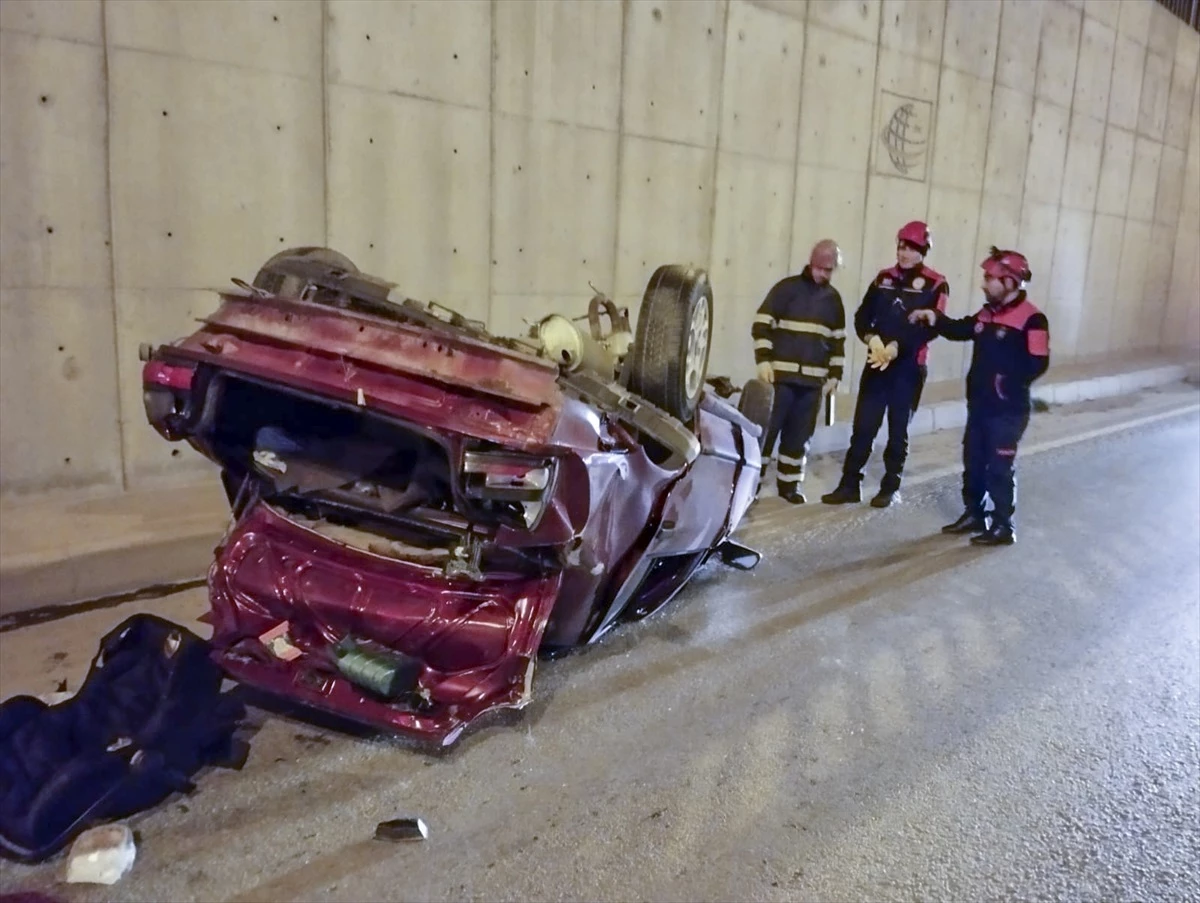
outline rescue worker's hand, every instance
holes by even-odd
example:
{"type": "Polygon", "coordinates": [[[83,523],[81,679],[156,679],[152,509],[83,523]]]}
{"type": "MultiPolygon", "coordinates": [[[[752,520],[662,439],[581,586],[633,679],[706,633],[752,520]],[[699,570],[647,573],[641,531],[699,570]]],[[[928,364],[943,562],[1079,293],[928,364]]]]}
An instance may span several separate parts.
{"type": "Polygon", "coordinates": [[[883,350],[884,346],[882,341],[877,335],[871,334],[866,336],[867,350],[867,359],[868,365],[872,368],[878,368],[883,350]]]}
{"type": "Polygon", "coordinates": [[[839,381],[835,378],[827,378],[823,385],[823,394],[827,395],[833,393],[836,389],[839,381]]]}
{"type": "Polygon", "coordinates": [[[910,323],[921,323],[929,327],[935,326],[937,319],[937,312],[932,309],[925,308],[912,311],[908,318],[910,323]]]}
{"type": "Polygon", "coordinates": [[[757,365],[757,375],[760,380],[773,384],[774,380],[773,368],[770,363],[764,362],[757,365]]]}
{"type": "Polygon", "coordinates": [[[881,371],[886,370],[890,363],[895,360],[898,355],[898,347],[897,343],[893,341],[882,347],[877,351],[869,350],[868,355],[868,362],[870,367],[881,371]]]}

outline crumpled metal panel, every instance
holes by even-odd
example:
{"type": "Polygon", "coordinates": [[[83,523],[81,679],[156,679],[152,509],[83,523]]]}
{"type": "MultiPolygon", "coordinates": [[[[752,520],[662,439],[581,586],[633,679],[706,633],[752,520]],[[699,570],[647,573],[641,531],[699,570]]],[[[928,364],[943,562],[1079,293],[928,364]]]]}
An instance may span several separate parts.
{"type": "MultiPolygon", "coordinates": [[[[519,405],[364,363],[355,363],[302,349],[267,342],[259,337],[238,337],[201,331],[171,348],[171,359],[186,359],[209,364],[235,374],[239,374],[396,417],[450,433],[457,433],[522,449],[544,446],[552,434],[559,416],[561,395],[553,395],[553,402],[539,407],[519,405]]],[[[461,355],[463,370],[470,372],[469,362],[461,355]]]]}
{"type": "Polygon", "coordinates": [[[349,364],[366,363],[375,369],[388,370],[434,379],[445,384],[530,406],[539,406],[556,403],[558,368],[554,363],[495,345],[400,322],[385,321],[375,317],[304,302],[275,299],[246,300],[227,294],[220,309],[203,322],[216,330],[263,337],[317,354],[333,356],[349,364]]]}
{"type": "Polygon", "coordinates": [[[214,631],[213,643],[227,672],[239,680],[373,726],[451,743],[468,723],[489,710],[504,707],[521,708],[529,699],[534,659],[563,576],[558,571],[534,578],[511,574],[491,574],[483,583],[446,578],[439,569],[423,567],[350,548],[311,532],[260,503],[247,512],[219,548],[209,579],[214,631]],[[429,703],[421,709],[386,702],[357,687],[336,670],[329,648],[349,633],[421,660],[424,666],[418,684],[429,703]],[[286,620],[289,641],[301,654],[289,661],[277,657],[257,638],[286,620]]]}

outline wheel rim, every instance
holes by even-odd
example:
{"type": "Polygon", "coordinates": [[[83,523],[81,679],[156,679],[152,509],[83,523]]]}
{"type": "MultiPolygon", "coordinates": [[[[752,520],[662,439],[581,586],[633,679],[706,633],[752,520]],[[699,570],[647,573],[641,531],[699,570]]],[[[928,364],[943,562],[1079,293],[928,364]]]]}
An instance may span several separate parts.
{"type": "Polygon", "coordinates": [[[707,299],[703,299],[701,304],[696,307],[691,320],[685,364],[685,383],[688,399],[694,398],[699,392],[703,381],[703,373],[707,356],[709,341],[709,305],[707,299]]]}

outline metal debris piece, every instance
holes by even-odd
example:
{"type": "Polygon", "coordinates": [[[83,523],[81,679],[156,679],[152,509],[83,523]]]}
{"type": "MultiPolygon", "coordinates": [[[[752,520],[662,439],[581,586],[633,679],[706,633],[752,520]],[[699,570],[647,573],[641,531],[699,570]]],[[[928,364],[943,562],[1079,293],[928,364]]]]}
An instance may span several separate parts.
{"type": "Polygon", "coordinates": [[[81,834],[72,845],[67,866],[66,882],[111,885],[120,880],[133,866],[136,854],[134,835],[126,825],[114,824],[91,829],[81,834]]]}
{"type": "Polygon", "coordinates": [[[382,822],[377,825],[375,839],[397,842],[402,841],[422,841],[428,839],[428,828],[425,822],[420,817],[396,819],[382,822]]]}
{"type": "Polygon", "coordinates": [[[290,622],[285,620],[259,636],[260,642],[264,645],[278,658],[284,661],[291,661],[302,656],[302,651],[292,643],[289,636],[290,622]]]}

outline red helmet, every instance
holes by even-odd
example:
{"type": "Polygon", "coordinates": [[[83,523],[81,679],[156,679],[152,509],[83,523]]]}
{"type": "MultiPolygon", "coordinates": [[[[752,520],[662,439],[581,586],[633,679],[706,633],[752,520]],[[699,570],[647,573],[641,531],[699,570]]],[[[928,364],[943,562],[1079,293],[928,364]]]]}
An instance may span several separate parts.
{"type": "Polygon", "coordinates": [[[927,255],[931,247],[931,236],[927,225],[920,221],[912,221],[903,226],[897,234],[897,242],[903,242],[912,246],[920,251],[923,255],[927,255]]]}
{"type": "Polygon", "coordinates": [[[1018,252],[1009,250],[1001,250],[993,246],[990,250],[989,256],[982,262],[981,266],[986,275],[1001,279],[1010,278],[1016,282],[1018,286],[1030,281],[1032,277],[1027,258],[1018,252]]]}

